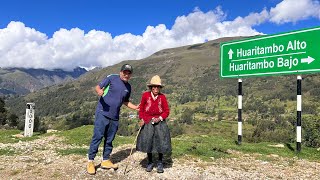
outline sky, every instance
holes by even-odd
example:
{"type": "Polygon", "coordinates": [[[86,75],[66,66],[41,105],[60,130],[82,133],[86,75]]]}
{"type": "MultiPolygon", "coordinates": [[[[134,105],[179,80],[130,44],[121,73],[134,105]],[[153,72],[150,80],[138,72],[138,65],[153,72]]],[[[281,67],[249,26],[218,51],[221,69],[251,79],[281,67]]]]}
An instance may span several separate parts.
{"type": "Polygon", "coordinates": [[[83,67],[90,69],[97,67],[105,67],[119,63],[125,60],[137,60],[147,57],[160,50],[199,43],[224,37],[243,36],[251,36],[261,34],[278,34],[306,28],[320,27],[320,0],[133,0],[2,0],[0,8],[0,67],[42,68],[50,70],[59,68],[69,71],[77,67],[83,67]]]}

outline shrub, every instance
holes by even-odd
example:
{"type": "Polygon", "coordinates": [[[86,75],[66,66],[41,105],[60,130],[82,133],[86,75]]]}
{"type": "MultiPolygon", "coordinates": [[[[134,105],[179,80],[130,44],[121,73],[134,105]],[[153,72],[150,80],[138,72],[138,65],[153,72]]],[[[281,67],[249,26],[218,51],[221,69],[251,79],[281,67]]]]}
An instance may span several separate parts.
{"type": "Polygon", "coordinates": [[[223,119],[224,115],[224,111],[220,110],[218,112],[218,121],[221,121],[223,119]]]}
{"type": "Polygon", "coordinates": [[[169,122],[168,124],[170,131],[171,137],[176,137],[176,136],[184,134],[184,131],[183,126],[176,121],[172,121],[174,122],[169,122]]]}
{"type": "Polygon", "coordinates": [[[307,146],[310,147],[320,147],[320,117],[318,116],[304,116],[303,119],[302,123],[302,127],[303,131],[302,130],[302,135],[304,139],[303,143],[307,146]]]}
{"type": "Polygon", "coordinates": [[[185,108],[183,111],[183,112],[180,118],[179,122],[187,124],[191,124],[193,123],[194,111],[189,108],[185,108]]]}
{"type": "Polygon", "coordinates": [[[7,112],[5,108],[5,103],[3,99],[1,97],[0,99],[0,126],[3,125],[7,124],[6,123],[7,112]]]}
{"type": "Polygon", "coordinates": [[[117,133],[118,135],[125,136],[130,136],[135,135],[135,134],[139,128],[137,120],[130,120],[126,118],[121,118],[123,119],[120,119],[119,123],[119,127],[117,133]]]}
{"type": "Polygon", "coordinates": [[[269,142],[288,143],[293,141],[294,137],[293,128],[292,124],[291,124],[283,118],[279,117],[278,116],[274,122],[270,119],[263,119],[258,121],[257,126],[256,126],[251,138],[250,137],[249,141],[256,142],[268,141],[269,142]]]}
{"type": "Polygon", "coordinates": [[[10,127],[16,127],[18,124],[18,116],[17,116],[14,114],[10,114],[8,117],[8,123],[10,127]]]}
{"type": "Polygon", "coordinates": [[[92,115],[90,112],[85,112],[81,113],[77,113],[73,114],[70,118],[70,116],[66,118],[66,125],[67,129],[71,129],[85,125],[89,125],[93,124],[92,115]]]}

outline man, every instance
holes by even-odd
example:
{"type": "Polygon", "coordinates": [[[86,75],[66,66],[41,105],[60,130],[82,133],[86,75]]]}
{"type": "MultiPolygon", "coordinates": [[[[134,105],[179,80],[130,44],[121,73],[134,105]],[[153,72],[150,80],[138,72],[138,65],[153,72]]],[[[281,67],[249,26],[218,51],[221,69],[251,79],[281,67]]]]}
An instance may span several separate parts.
{"type": "Polygon", "coordinates": [[[119,115],[120,109],[123,104],[132,109],[138,110],[139,107],[131,103],[129,100],[131,92],[131,86],[128,82],[133,72],[132,66],[128,64],[124,64],[121,69],[119,74],[113,74],[108,76],[98,84],[95,88],[95,90],[100,97],[96,110],[95,114],[95,118],[93,135],[88,154],[89,161],[87,167],[87,172],[90,174],[95,174],[95,170],[94,159],[98,151],[98,147],[104,137],[103,160],[101,164],[101,168],[111,169],[110,168],[116,169],[119,167],[110,161],[110,156],[113,147],[112,142],[114,140],[116,133],[118,129],[119,119],[119,115]]]}

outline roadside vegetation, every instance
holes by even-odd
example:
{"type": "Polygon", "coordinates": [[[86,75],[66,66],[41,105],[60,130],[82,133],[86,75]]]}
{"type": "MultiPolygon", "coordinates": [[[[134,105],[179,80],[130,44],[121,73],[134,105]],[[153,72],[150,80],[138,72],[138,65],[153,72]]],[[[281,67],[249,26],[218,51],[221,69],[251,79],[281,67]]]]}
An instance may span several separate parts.
{"type": "MultiPolygon", "coordinates": [[[[247,141],[246,136],[244,137],[244,141],[241,145],[237,145],[236,138],[237,138],[235,130],[237,129],[237,123],[228,121],[218,121],[213,123],[200,123],[204,126],[191,130],[192,134],[186,134],[175,136],[172,141],[173,150],[171,156],[173,158],[179,158],[187,156],[195,158],[199,158],[206,161],[211,161],[218,158],[230,158],[236,156],[232,151],[238,151],[244,154],[259,154],[262,159],[266,160],[270,159],[270,155],[288,158],[296,157],[297,158],[320,162],[320,151],[314,148],[303,146],[301,152],[297,153],[295,150],[295,143],[283,143],[283,147],[273,147],[279,143],[265,142],[254,143],[247,141]],[[210,127],[211,131],[201,131],[201,129],[205,129],[210,127]]],[[[61,155],[78,154],[76,155],[86,156],[88,148],[91,139],[93,128],[92,125],[83,126],[69,130],[54,133],[55,135],[65,138],[63,143],[72,145],[76,148],[60,149],[56,151],[61,155]]],[[[1,143],[12,143],[22,139],[20,138],[15,138],[10,135],[20,132],[15,130],[7,131],[9,130],[0,130],[0,135],[1,143]]],[[[137,132],[137,128],[133,136],[123,136],[117,135],[114,142],[114,147],[117,147],[126,144],[132,145],[137,132]]],[[[249,134],[252,129],[252,125],[246,124],[244,126],[244,133],[249,134]]],[[[8,155],[14,153],[2,148],[0,155],[8,155]]],[[[45,135],[35,134],[35,136],[31,138],[21,138],[27,140],[32,140],[35,138],[40,138],[45,135]]]]}

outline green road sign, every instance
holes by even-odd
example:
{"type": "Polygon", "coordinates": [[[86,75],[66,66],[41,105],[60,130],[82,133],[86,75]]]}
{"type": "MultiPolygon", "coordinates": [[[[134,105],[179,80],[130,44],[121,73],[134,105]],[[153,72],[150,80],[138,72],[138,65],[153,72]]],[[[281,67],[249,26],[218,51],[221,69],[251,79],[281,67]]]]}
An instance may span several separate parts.
{"type": "Polygon", "coordinates": [[[220,48],[220,78],[232,78],[256,76],[268,76],[286,74],[300,74],[318,72],[320,71],[320,27],[314,27],[316,28],[307,29],[285,33],[280,34],[270,35],[236,41],[221,43],[220,48]]]}

